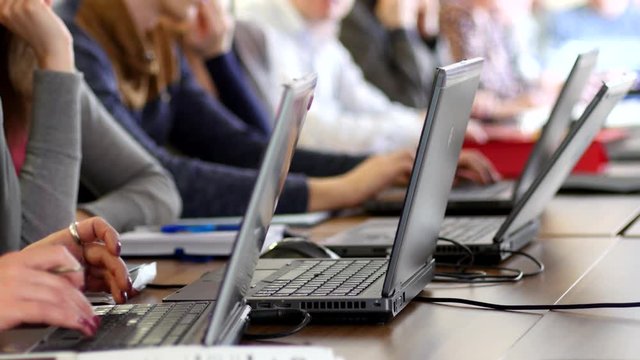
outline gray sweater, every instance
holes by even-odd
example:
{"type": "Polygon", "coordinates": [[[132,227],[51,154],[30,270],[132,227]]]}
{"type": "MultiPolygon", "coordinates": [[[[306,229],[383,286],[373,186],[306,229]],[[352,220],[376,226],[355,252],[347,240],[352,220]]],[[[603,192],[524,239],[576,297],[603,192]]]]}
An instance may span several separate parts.
{"type": "MultiPolygon", "coordinates": [[[[34,95],[31,127],[25,162],[20,175],[22,215],[21,247],[33,242],[52,232],[65,227],[74,219],[77,208],[104,218],[120,231],[127,230],[138,224],[155,224],[171,221],[179,215],[181,208],[181,200],[170,175],[115,122],[83,81],[81,75],[37,70],[34,80],[34,95]],[[89,189],[98,199],[89,203],[77,204],[78,183],[89,189]]],[[[4,166],[3,180],[16,174],[4,166]]],[[[1,242],[12,241],[5,237],[1,242]]]]}
{"type": "Polygon", "coordinates": [[[20,215],[21,211],[20,196],[20,189],[14,166],[7,145],[4,130],[2,108],[0,105],[0,175],[2,178],[0,185],[0,254],[19,248],[20,232],[20,215]]]}
{"type": "Polygon", "coordinates": [[[407,106],[425,109],[428,105],[433,78],[437,64],[435,56],[420,38],[417,31],[400,29],[389,31],[378,20],[374,12],[376,0],[357,0],[352,10],[342,22],[341,27],[340,40],[350,52],[354,60],[362,70],[366,79],[380,89],[390,98],[407,106]]]}

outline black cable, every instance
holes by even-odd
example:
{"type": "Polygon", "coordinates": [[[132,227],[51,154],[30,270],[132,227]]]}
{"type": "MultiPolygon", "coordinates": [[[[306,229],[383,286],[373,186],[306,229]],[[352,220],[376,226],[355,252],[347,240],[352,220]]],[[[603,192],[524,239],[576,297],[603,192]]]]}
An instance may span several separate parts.
{"type": "Polygon", "coordinates": [[[441,241],[448,242],[464,250],[467,254],[467,255],[461,258],[458,262],[460,266],[464,260],[469,259],[468,264],[469,265],[473,264],[475,261],[475,257],[474,253],[469,247],[462,243],[453,239],[439,236],[436,240],[441,241]]]}
{"type": "Polygon", "coordinates": [[[311,320],[311,316],[307,311],[300,309],[267,309],[263,310],[252,310],[249,315],[249,324],[267,325],[266,324],[272,325],[277,322],[281,323],[284,322],[286,323],[294,321],[295,327],[287,331],[282,332],[258,334],[245,332],[243,336],[245,339],[252,340],[261,340],[285,337],[297,333],[309,324],[311,320]]]}
{"type": "Polygon", "coordinates": [[[543,272],[545,268],[544,264],[540,261],[531,255],[521,251],[509,250],[501,250],[501,252],[508,253],[515,255],[522,256],[527,258],[536,264],[538,268],[536,271],[528,273],[524,273],[522,277],[529,277],[537,275],[543,272]]]}
{"type": "Polygon", "coordinates": [[[525,277],[529,277],[537,275],[544,271],[544,264],[531,255],[520,251],[504,250],[500,250],[500,252],[508,253],[525,257],[533,262],[537,266],[537,270],[527,273],[523,272],[522,270],[504,267],[492,266],[484,266],[474,265],[475,260],[474,253],[469,247],[462,243],[451,238],[439,237],[438,240],[451,243],[460,248],[467,254],[454,264],[446,263],[436,263],[440,267],[451,267],[457,269],[457,272],[440,272],[435,274],[434,281],[477,284],[515,282],[519,281],[525,277]],[[476,270],[488,270],[497,271],[501,273],[511,273],[514,275],[509,275],[499,274],[493,275],[483,271],[470,271],[471,269],[476,270]],[[461,265],[466,262],[466,265],[461,265]]]}
{"type": "Polygon", "coordinates": [[[448,298],[426,297],[419,296],[414,299],[416,300],[431,303],[455,303],[468,305],[483,308],[507,311],[544,310],[562,310],[583,309],[606,308],[623,308],[640,307],[640,302],[626,302],[604,303],[590,303],[568,304],[551,304],[529,305],[513,305],[497,304],[458,298],[448,298]]]}
{"type": "Polygon", "coordinates": [[[519,281],[523,278],[524,274],[521,270],[503,267],[487,266],[460,266],[456,264],[445,264],[437,263],[437,266],[454,267],[462,270],[459,272],[438,272],[435,274],[434,281],[464,283],[475,283],[479,284],[494,283],[515,282],[519,281]],[[489,274],[483,271],[468,272],[468,269],[482,269],[513,273],[513,275],[496,274],[496,275],[489,274]]]}
{"type": "Polygon", "coordinates": [[[146,285],[147,288],[154,289],[166,289],[181,288],[186,286],[189,284],[160,284],[150,283],[146,285]]]}

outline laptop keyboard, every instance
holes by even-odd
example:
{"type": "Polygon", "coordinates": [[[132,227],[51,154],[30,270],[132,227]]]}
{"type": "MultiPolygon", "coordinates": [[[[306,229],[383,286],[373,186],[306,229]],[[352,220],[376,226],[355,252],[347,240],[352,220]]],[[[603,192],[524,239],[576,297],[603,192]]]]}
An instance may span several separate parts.
{"type": "Polygon", "coordinates": [[[505,217],[497,217],[446,217],[442,224],[439,236],[457,241],[466,244],[472,244],[477,243],[488,237],[492,239],[504,221],[505,217]]]}
{"type": "Polygon", "coordinates": [[[297,262],[288,271],[279,275],[256,293],[254,297],[278,297],[301,296],[357,296],[386,273],[387,265],[387,259],[374,259],[372,260],[306,260],[297,262]]]}
{"type": "Polygon", "coordinates": [[[37,346],[33,351],[48,351],[67,350],[84,351],[110,349],[118,349],[139,347],[177,344],[187,332],[191,329],[198,318],[203,314],[209,303],[205,302],[186,302],[182,303],[142,304],[132,304],[94,307],[94,311],[101,319],[101,323],[95,338],[87,338],[78,331],[60,328],[56,330],[42,343],[37,346]]]}

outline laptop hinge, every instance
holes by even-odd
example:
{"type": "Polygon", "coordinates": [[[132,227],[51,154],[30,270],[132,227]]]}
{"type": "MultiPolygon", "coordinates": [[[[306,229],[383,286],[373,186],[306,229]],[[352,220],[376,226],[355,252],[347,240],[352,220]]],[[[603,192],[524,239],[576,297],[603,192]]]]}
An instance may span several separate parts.
{"type": "Polygon", "coordinates": [[[541,222],[539,218],[537,218],[529,222],[528,222],[519,228],[505,235],[502,240],[499,241],[502,243],[509,243],[512,239],[525,238],[529,240],[533,239],[537,233],[541,226],[541,222]]]}
{"type": "Polygon", "coordinates": [[[248,320],[251,309],[249,305],[247,305],[245,299],[243,301],[236,303],[228,317],[226,322],[223,326],[222,330],[216,339],[209,339],[210,334],[207,334],[207,338],[205,342],[206,346],[217,345],[232,345],[237,343],[244,332],[244,328],[248,325],[248,320]]]}
{"type": "Polygon", "coordinates": [[[434,265],[433,264],[434,262],[433,257],[430,257],[425,264],[415,271],[413,275],[408,279],[404,282],[400,284],[396,287],[387,292],[386,292],[384,288],[382,293],[383,297],[392,297],[398,292],[402,291],[410,284],[411,284],[425,276],[430,272],[434,265]]]}

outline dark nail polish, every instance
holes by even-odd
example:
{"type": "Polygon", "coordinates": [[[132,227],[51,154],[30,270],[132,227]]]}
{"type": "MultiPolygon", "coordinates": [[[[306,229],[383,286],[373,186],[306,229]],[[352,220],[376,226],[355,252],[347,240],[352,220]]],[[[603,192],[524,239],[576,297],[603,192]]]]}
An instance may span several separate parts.
{"type": "Polygon", "coordinates": [[[86,319],[82,318],[79,321],[82,326],[84,330],[85,335],[90,336],[94,336],[97,330],[97,329],[92,322],[86,319]]]}
{"type": "Polygon", "coordinates": [[[100,316],[95,315],[92,319],[94,325],[96,329],[99,328],[101,321],[101,320],[100,316]]]}
{"type": "Polygon", "coordinates": [[[128,296],[126,291],[122,291],[121,294],[122,297],[124,302],[127,302],[128,300],[128,296]]]}
{"type": "Polygon", "coordinates": [[[132,284],[132,280],[129,276],[127,279],[127,291],[131,291],[133,288],[132,284]]]}
{"type": "Polygon", "coordinates": [[[121,242],[117,241],[119,242],[117,243],[116,248],[117,256],[120,256],[121,252],[122,245],[121,242]]]}

